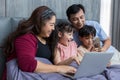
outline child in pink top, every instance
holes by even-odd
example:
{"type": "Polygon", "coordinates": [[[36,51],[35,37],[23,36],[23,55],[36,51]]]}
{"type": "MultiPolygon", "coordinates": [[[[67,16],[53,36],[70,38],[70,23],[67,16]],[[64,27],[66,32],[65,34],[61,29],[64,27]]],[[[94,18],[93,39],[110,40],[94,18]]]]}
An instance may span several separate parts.
{"type": "Polygon", "coordinates": [[[78,54],[77,49],[77,44],[76,44],[74,40],[73,42],[73,29],[69,23],[61,23],[57,25],[57,29],[55,30],[57,30],[58,40],[57,46],[55,50],[54,57],[54,64],[63,64],[68,65],[73,61],[75,60],[79,65],[80,63],[80,59],[77,57],[80,57],[80,54],[78,54]]]}

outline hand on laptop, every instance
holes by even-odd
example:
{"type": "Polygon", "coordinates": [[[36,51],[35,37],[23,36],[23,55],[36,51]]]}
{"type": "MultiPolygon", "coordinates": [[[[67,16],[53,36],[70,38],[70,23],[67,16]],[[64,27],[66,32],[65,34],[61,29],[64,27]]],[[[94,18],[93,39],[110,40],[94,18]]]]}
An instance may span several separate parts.
{"type": "Polygon", "coordinates": [[[101,48],[94,48],[94,51],[98,52],[102,52],[101,48]]]}
{"type": "Polygon", "coordinates": [[[82,53],[78,50],[78,52],[76,56],[75,55],[74,59],[79,66],[81,61],[82,61],[84,54],[82,53]]]}
{"type": "Polygon", "coordinates": [[[77,69],[71,66],[65,66],[61,65],[63,66],[58,66],[58,72],[61,73],[76,73],[77,70],[75,70],[77,69]]]}

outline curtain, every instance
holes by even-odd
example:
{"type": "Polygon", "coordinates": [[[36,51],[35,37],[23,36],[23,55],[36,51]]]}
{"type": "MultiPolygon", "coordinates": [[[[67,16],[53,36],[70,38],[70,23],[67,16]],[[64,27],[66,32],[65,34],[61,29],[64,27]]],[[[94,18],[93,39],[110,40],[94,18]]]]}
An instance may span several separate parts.
{"type": "Polygon", "coordinates": [[[120,0],[111,0],[113,1],[112,4],[112,13],[111,17],[112,15],[111,24],[111,35],[112,41],[112,45],[118,49],[120,52],[120,0]]]}

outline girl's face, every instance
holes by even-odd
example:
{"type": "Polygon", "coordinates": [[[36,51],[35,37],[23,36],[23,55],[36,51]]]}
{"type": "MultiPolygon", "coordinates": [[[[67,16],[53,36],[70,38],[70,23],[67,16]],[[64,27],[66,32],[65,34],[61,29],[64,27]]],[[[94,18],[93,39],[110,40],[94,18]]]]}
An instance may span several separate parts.
{"type": "Polygon", "coordinates": [[[59,35],[59,39],[60,37],[59,41],[63,44],[67,46],[68,45],[68,41],[69,43],[73,38],[73,31],[71,32],[66,32],[62,33],[60,32],[58,33],[59,35]]]}
{"type": "Polygon", "coordinates": [[[93,38],[95,38],[91,35],[83,37],[80,37],[80,40],[86,48],[89,48],[92,44],[93,46],[93,38]]]}
{"type": "Polygon", "coordinates": [[[54,16],[53,15],[51,19],[46,21],[44,26],[42,27],[40,35],[42,37],[49,37],[52,32],[55,28],[55,25],[56,17],[54,16]]]}

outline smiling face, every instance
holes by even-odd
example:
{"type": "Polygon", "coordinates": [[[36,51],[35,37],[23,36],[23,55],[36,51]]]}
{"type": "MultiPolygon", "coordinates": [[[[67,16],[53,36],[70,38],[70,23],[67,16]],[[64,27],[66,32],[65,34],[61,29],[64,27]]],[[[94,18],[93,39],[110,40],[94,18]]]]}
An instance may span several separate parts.
{"type": "Polygon", "coordinates": [[[52,16],[51,19],[45,21],[45,24],[42,26],[41,31],[39,35],[42,37],[49,37],[53,30],[54,30],[55,26],[56,17],[54,16],[52,16]]]}
{"type": "Polygon", "coordinates": [[[71,14],[69,19],[73,26],[77,29],[78,29],[82,28],[85,22],[85,17],[84,13],[82,9],[80,9],[79,12],[78,12],[75,14],[71,14]]]}
{"type": "Polygon", "coordinates": [[[80,40],[86,48],[89,48],[92,44],[93,46],[93,37],[94,39],[93,35],[89,35],[89,36],[80,37],[80,40]]]}
{"type": "Polygon", "coordinates": [[[69,42],[73,39],[73,31],[71,32],[65,32],[63,33],[59,32],[58,34],[59,38],[59,42],[66,46],[67,46],[69,42]]]}

